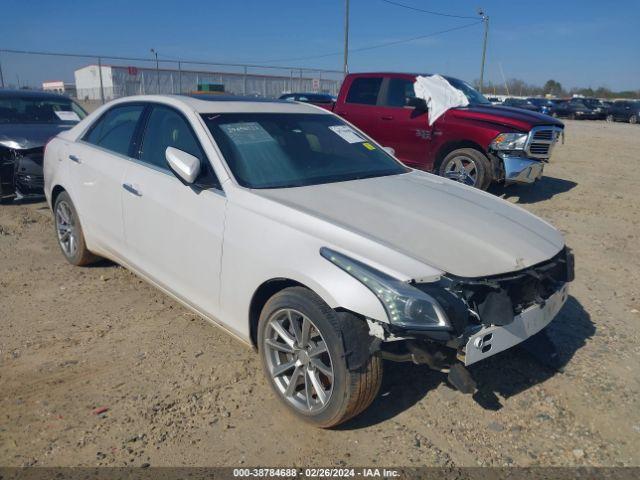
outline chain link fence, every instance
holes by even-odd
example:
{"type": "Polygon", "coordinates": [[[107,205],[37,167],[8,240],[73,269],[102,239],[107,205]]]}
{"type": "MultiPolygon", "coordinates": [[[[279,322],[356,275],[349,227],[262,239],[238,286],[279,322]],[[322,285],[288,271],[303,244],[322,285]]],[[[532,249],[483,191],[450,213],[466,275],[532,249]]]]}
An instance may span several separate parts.
{"type": "Polygon", "coordinates": [[[158,94],[218,93],[275,99],[284,93],[299,92],[313,92],[337,95],[344,75],[340,71],[300,67],[223,63],[164,58],[160,55],[148,58],[27,51],[0,49],[0,88],[24,88],[57,92],[71,96],[90,109],[109,100],[131,95],[158,94]]]}

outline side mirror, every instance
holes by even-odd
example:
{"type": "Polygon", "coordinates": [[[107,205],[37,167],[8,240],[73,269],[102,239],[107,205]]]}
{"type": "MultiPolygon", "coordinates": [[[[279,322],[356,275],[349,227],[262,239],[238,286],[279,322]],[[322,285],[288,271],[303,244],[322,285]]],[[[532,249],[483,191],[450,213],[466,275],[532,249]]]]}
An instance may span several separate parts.
{"type": "Polygon", "coordinates": [[[200,172],[201,166],[200,159],[188,153],[173,147],[167,147],[165,153],[166,161],[173,172],[181,179],[188,184],[194,183],[200,172]]]}
{"type": "Polygon", "coordinates": [[[383,150],[387,153],[392,156],[395,156],[395,149],[391,147],[383,147],[383,150]]]}
{"type": "Polygon", "coordinates": [[[428,109],[426,101],[424,99],[416,97],[407,97],[406,100],[406,105],[420,111],[427,111],[428,109]]]}

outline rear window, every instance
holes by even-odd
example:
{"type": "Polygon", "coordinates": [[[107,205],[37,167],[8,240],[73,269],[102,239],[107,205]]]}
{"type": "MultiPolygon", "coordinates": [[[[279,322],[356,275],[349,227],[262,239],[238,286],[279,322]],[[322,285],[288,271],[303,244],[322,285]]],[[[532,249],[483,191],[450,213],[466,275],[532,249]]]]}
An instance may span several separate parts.
{"type": "Polygon", "coordinates": [[[359,77],[354,80],[351,85],[345,102],[350,103],[370,105],[376,105],[382,81],[382,77],[359,77]]]}
{"type": "Polygon", "coordinates": [[[94,124],[84,138],[85,141],[122,155],[128,156],[131,142],[139,118],[145,106],[139,105],[123,105],[112,108],[108,111],[99,119],[94,124]]]}

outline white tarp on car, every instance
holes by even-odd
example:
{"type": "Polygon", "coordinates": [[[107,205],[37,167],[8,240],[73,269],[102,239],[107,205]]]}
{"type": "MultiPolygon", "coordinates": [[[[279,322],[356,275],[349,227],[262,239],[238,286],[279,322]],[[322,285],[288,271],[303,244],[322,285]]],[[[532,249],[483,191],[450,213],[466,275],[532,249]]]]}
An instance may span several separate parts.
{"type": "Polygon", "coordinates": [[[455,88],[443,77],[437,74],[429,76],[418,76],[414,84],[415,96],[425,100],[429,109],[429,125],[431,125],[444,113],[451,108],[466,106],[469,104],[467,97],[459,90],[455,88]]]}

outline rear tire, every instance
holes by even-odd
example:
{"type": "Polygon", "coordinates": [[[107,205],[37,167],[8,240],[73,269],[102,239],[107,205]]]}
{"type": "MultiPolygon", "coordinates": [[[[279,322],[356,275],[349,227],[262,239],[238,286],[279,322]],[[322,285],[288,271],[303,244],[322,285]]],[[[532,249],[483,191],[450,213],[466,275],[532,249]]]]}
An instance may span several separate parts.
{"type": "Polygon", "coordinates": [[[83,232],[77,212],[69,195],[65,192],[61,192],[57,197],[54,204],[54,226],[59,245],[64,256],[69,263],[78,266],[82,266],[97,262],[100,258],[89,251],[86,245],[83,232]]]}
{"type": "Polygon", "coordinates": [[[440,176],[484,190],[488,188],[494,179],[492,174],[491,163],[487,157],[481,151],[471,148],[461,148],[453,151],[446,155],[438,167],[437,171],[440,176]]]}
{"type": "Polygon", "coordinates": [[[606,122],[611,123],[615,122],[614,121],[614,119],[613,115],[609,114],[606,117],[606,122]]]}
{"type": "Polygon", "coordinates": [[[631,115],[629,119],[629,123],[632,124],[637,124],[638,122],[638,117],[635,115],[631,115]]]}
{"type": "Polygon", "coordinates": [[[348,365],[347,359],[354,349],[349,342],[353,342],[361,346],[368,341],[368,331],[360,319],[351,316],[340,317],[315,293],[303,287],[290,287],[276,294],[265,304],[260,316],[258,328],[258,347],[265,375],[279,400],[298,417],[318,427],[329,428],[344,422],[364,411],[374,400],[380,388],[382,377],[382,361],[380,357],[370,355],[360,366],[348,365]]]}

